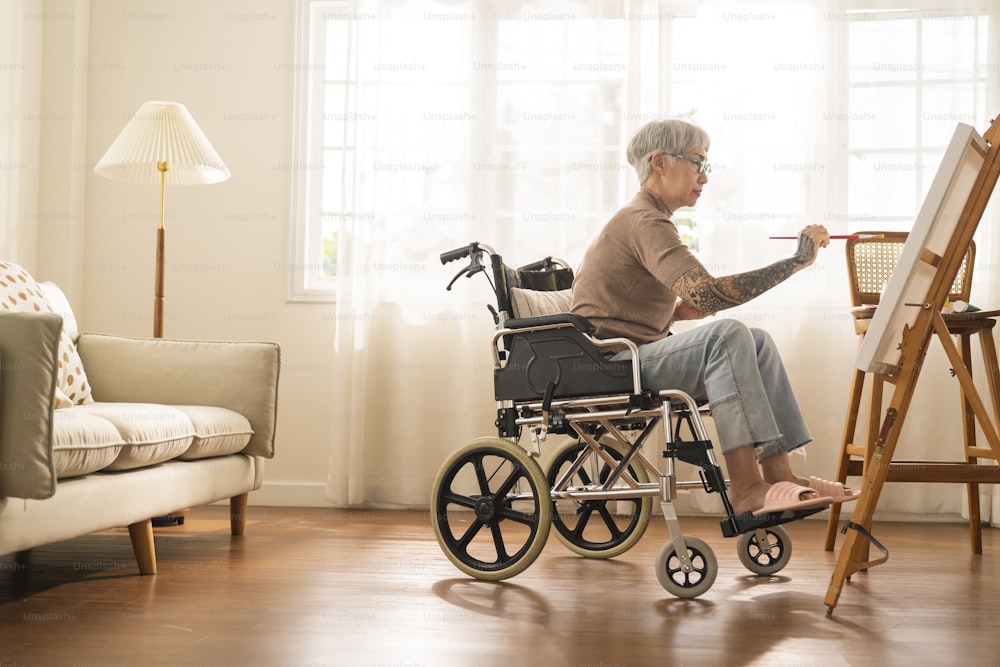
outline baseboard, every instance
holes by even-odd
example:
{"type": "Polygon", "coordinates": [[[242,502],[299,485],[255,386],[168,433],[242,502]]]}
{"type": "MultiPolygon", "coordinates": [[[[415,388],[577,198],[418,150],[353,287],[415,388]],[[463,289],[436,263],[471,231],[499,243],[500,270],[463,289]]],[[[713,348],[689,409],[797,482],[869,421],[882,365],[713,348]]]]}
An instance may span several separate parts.
{"type": "MultiPolygon", "coordinates": [[[[269,482],[265,481],[261,488],[249,494],[249,505],[261,507],[305,507],[330,508],[335,506],[325,496],[325,485],[320,483],[295,483],[269,482]]],[[[894,522],[918,522],[967,523],[967,519],[958,514],[943,513],[938,515],[916,514],[901,512],[877,512],[875,517],[876,521],[894,522]]],[[[721,520],[723,513],[720,501],[717,508],[711,503],[698,502],[687,493],[680,493],[675,503],[678,516],[718,516],[721,520]]],[[[823,511],[808,518],[815,520],[828,520],[829,511],[823,511]]],[[[841,512],[841,521],[849,519],[851,515],[851,507],[849,503],[841,512]]],[[[993,516],[1000,516],[1000,498],[993,502],[993,516]]],[[[654,498],[653,513],[657,518],[661,516],[659,504],[654,498]]],[[[217,504],[225,504],[229,501],[222,501],[217,504]]]]}
{"type": "Polygon", "coordinates": [[[318,483],[293,483],[269,482],[265,480],[261,488],[250,492],[248,505],[262,507],[321,507],[328,508],[334,505],[325,498],[325,485],[318,483]]]}

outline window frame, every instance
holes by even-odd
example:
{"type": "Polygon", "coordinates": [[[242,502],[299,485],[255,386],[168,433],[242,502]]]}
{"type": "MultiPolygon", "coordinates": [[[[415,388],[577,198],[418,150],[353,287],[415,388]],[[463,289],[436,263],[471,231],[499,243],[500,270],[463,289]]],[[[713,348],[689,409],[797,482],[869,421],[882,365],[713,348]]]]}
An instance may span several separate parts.
{"type": "Polygon", "coordinates": [[[293,69],[292,159],[289,164],[291,207],[288,301],[331,302],[335,294],[335,280],[322,277],[322,265],[316,266],[313,249],[321,242],[322,225],[312,224],[314,212],[321,208],[320,193],[309,172],[322,166],[322,156],[316,156],[316,144],[312,139],[323,131],[313,111],[315,91],[322,86],[322,61],[318,56],[324,51],[323,35],[312,15],[320,8],[339,5],[349,7],[347,0],[296,0],[293,69]]]}

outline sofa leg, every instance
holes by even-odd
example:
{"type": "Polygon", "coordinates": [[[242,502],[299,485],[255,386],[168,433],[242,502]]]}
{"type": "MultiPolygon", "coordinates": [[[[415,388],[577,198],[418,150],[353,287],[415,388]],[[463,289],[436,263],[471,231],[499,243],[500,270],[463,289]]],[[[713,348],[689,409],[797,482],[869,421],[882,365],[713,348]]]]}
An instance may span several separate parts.
{"type": "Polygon", "coordinates": [[[244,493],[230,498],[231,535],[240,536],[244,534],[248,503],[248,493],[244,493]]]}
{"type": "Polygon", "coordinates": [[[155,575],[157,570],[155,549],[151,519],[147,519],[128,526],[131,542],[140,573],[144,575],[155,575]]]}

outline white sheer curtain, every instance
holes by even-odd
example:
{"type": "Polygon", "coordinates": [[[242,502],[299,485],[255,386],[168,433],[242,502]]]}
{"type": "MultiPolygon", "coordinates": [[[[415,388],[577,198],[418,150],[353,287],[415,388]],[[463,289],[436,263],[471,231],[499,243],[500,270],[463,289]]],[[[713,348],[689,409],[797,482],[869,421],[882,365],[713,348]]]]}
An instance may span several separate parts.
{"type": "MultiPolygon", "coordinates": [[[[343,102],[358,121],[350,130],[352,151],[344,176],[353,196],[341,227],[336,342],[337,399],[331,413],[331,460],[326,495],[337,505],[426,506],[439,466],[450,453],[474,437],[495,435],[489,338],[493,323],[484,305],[493,298],[485,279],[460,280],[451,293],[443,291],[459,264],[439,265],[437,254],[477,239],[494,246],[514,265],[553,255],[575,262],[606,220],[637,189],[633,173],[624,160],[624,147],[631,132],[648,120],[673,115],[691,118],[709,131],[714,170],[699,208],[676,215],[711,272],[721,276],[758,267],[791,253],[789,242],[767,240],[817,222],[841,234],[884,223],[859,203],[866,192],[850,180],[851,117],[848,2],[762,2],[708,1],[686,6],[668,2],[508,2],[375,0],[356,4],[350,50],[358,82],[356,94],[343,102]]],[[[834,245],[812,268],[751,303],[723,314],[769,330],[781,349],[816,441],[798,468],[803,474],[833,475],[857,341],[851,323],[843,247],[834,245]]],[[[964,506],[963,486],[888,486],[879,511],[959,514],[964,506]]],[[[931,459],[959,435],[934,412],[958,407],[950,392],[910,412],[918,455],[931,459]]],[[[921,110],[893,103],[877,112],[873,131],[887,131],[921,110]]],[[[983,230],[978,238],[981,263],[998,262],[1000,240],[983,230]]],[[[1000,300],[987,271],[980,271],[976,289],[985,302],[1000,300]]],[[[899,42],[889,40],[870,57],[899,63],[899,42]]],[[[941,13],[953,16],[979,11],[979,5],[941,2],[941,13]]],[[[996,63],[996,21],[989,26],[989,62],[996,63]]],[[[972,122],[979,128],[994,110],[981,107],[972,122]]],[[[714,505],[694,500],[690,511],[716,511],[714,505]]],[[[945,45],[948,35],[924,36],[945,45]]],[[[912,193],[914,212],[923,193],[912,193]]]]}
{"type": "Polygon", "coordinates": [[[626,172],[622,151],[629,127],[626,121],[630,51],[629,26],[616,3],[571,3],[557,12],[542,2],[448,2],[372,2],[355,4],[352,15],[379,19],[352,21],[350,65],[357,70],[359,84],[345,102],[353,123],[346,177],[353,195],[353,212],[340,217],[335,355],[337,378],[327,496],[336,505],[425,506],[440,465],[450,453],[474,437],[495,435],[490,337],[494,324],[486,305],[495,299],[484,277],[458,281],[450,294],[444,288],[463,262],[441,266],[438,254],[477,239],[498,249],[512,266],[554,255],[576,261],[602,222],[634,189],[634,178],[626,172]]]}

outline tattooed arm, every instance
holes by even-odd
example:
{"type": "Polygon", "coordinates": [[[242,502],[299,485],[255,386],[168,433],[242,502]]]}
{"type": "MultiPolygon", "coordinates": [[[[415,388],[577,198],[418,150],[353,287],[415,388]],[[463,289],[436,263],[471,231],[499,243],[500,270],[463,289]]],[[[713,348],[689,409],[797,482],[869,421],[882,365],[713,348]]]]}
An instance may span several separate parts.
{"type": "Polygon", "coordinates": [[[810,225],[800,232],[798,239],[798,248],[794,256],[774,263],[766,267],[734,275],[716,278],[699,266],[683,274],[673,285],[673,291],[686,301],[702,311],[713,313],[742,304],[762,294],[813,263],[819,250],[829,244],[829,234],[822,225],[810,225]]]}

